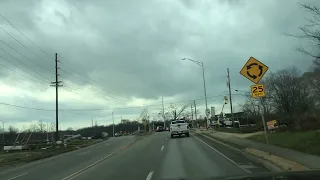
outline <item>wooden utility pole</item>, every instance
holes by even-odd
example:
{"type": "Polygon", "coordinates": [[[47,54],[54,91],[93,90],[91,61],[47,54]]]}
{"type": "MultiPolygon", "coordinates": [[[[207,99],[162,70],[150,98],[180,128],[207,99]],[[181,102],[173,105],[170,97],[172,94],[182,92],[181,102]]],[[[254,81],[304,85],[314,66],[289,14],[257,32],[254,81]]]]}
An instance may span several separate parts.
{"type": "Polygon", "coordinates": [[[192,102],[190,103],[191,107],[191,119],[193,122],[193,103],[192,102]]]}
{"type": "Polygon", "coordinates": [[[162,98],[162,111],[163,121],[164,125],[163,123],[164,129],[166,129],[165,119],[164,110],[163,97],[162,98]]]}
{"type": "Polygon", "coordinates": [[[196,105],[196,101],[194,100],[195,113],[195,119],[197,122],[197,112],[196,105]]]}
{"type": "Polygon", "coordinates": [[[59,119],[58,114],[59,116],[58,101],[58,88],[62,86],[60,83],[62,83],[62,81],[59,81],[58,78],[59,74],[58,73],[59,66],[58,68],[58,55],[59,54],[55,53],[55,82],[51,82],[51,85],[49,86],[52,86],[56,88],[56,126],[55,141],[58,141],[59,139],[59,119]]]}
{"type": "Polygon", "coordinates": [[[229,68],[227,68],[227,71],[228,83],[227,83],[229,91],[229,95],[230,107],[232,119],[232,126],[234,123],[234,119],[233,112],[232,101],[231,88],[230,77],[229,72],[229,68]]]}

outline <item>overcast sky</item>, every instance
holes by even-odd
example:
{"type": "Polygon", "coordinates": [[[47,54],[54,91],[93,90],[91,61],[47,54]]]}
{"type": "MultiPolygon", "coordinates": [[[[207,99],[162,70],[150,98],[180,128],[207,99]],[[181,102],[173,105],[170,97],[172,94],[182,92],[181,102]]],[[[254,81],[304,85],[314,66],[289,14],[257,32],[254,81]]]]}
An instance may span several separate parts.
{"type": "MultiPolygon", "coordinates": [[[[0,104],[0,119],[5,122],[6,127],[11,124],[22,130],[28,128],[30,124],[38,121],[55,122],[55,89],[49,85],[55,78],[54,54],[58,52],[60,80],[64,82],[59,91],[60,105],[60,121],[62,130],[70,127],[77,128],[91,125],[91,119],[95,119],[101,125],[112,123],[111,113],[114,109],[115,122],[119,122],[121,117],[128,119],[136,119],[144,107],[137,108],[136,106],[153,105],[147,107],[151,117],[157,112],[161,111],[161,97],[163,96],[166,109],[173,101],[179,107],[196,98],[199,111],[204,114],[203,84],[201,67],[189,61],[181,61],[182,57],[204,62],[205,74],[209,107],[215,107],[218,114],[221,110],[224,95],[228,93],[226,83],[227,68],[229,67],[235,111],[240,110],[239,105],[245,98],[234,90],[248,91],[252,83],[240,75],[239,71],[251,55],[270,67],[268,73],[294,65],[303,71],[310,69],[312,59],[296,51],[295,48],[304,43],[296,39],[283,35],[283,33],[299,33],[298,28],[308,22],[304,19],[310,15],[299,6],[297,2],[320,5],[320,1],[316,0],[297,1],[293,0],[148,0],[55,0],[30,0],[26,1],[0,0],[0,35],[0,104]],[[10,21],[12,25],[6,21],[3,17],[10,21]],[[16,106],[28,107],[28,109],[16,106]]],[[[228,104],[224,112],[231,112],[228,104]]]]}

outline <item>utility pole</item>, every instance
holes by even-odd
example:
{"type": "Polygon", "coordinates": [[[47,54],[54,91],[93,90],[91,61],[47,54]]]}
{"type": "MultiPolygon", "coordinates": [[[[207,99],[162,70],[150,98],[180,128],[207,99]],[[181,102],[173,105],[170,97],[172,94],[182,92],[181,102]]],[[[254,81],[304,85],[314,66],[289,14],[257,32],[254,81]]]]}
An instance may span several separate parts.
{"type": "Polygon", "coordinates": [[[112,111],[112,115],[113,123],[113,138],[115,135],[115,131],[114,133],[115,129],[114,118],[114,111],[112,111]]]}
{"type": "Polygon", "coordinates": [[[59,139],[59,118],[58,114],[59,116],[58,101],[58,88],[63,86],[62,84],[61,86],[62,81],[59,81],[58,78],[59,74],[58,73],[59,66],[58,68],[58,62],[61,62],[59,61],[58,60],[58,55],[59,54],[55,53],[55,82],[51,82],[51,85],[49,86],[52,86],[56,88],[56,127],[55,140],[58,141],[59,139]]]}
{"type": "Polygon", "coordinates": [[[193,118],[193,103],[192,100],[190,104],[191,110],[191,118],[192,126],[194,129],[195,126],[193,118]]]}
{"type": "Polygon", "coordinates": [[[192,102],[190,103],[191,107],[190,105],[191,109],[191,119],[193,122],[193,103],[192,102]]]}
{"type": "Polygon", "coordinates": [[[163,99],[163,95],[162,98],[162,113],[163,119],[164,123],[163,121],[164,125],[164,129],[166,129],[165,119],[164,112],[164,108],[163,99]]]}
{"type": "Polygon", "coordinates": [[[233,112],[232,101],[231,88],[230,77],[229,72],[229,68],[227,68],[228,81],[227,86],[228,84],[229,93],[230,107],[232,118],[232,125],[234,125],[234,119],[233,112]]]}
{"type": "Polygon", "coordinates": [[[47,142],[49,142],[49,122],[47,122],[47,142]]]}
{"type": "Polygon", "coordinates": [[[196,105],[196,101],[194,100],[195,113],[195,119],[197,122],[197,112],[196,105]]]}

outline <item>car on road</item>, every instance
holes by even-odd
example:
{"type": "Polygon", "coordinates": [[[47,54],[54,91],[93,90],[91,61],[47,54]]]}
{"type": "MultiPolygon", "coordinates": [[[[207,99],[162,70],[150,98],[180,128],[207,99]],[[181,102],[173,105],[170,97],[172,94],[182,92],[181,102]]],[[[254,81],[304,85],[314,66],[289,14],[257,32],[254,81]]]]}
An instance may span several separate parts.
{"type": "Polygon", "coordinates": [[[175,120],[171,121],[170,127],[170,131],[171,137],[172,139],[175,135],[182,136],[180,135],[184,135],[188,137],[189,137],[189,124],[183,120],[175,120]]]}
{"type": "Polygon", "coordinates": [[[156,132],[160,132],[164,131],[164,128],[161,126],[157,126],[156,131],[156,132]]]}

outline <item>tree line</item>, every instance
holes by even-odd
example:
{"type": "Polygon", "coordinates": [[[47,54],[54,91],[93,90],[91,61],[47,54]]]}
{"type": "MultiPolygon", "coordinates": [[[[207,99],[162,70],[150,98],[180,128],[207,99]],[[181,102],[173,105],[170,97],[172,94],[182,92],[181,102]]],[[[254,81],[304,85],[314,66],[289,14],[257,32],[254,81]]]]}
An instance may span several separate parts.
{"type": "Polygon", "coordinates": [[[295,38],[308,40],[315,48],[309,49],[306,47],[298,47],[296,50],[314,58],[312,65],[307,72],[302,72],[295,66],[290,67],[271,73],[269,73],[261,83],[265,85],[266,96],[260,99],[255,99],[251,97],[250,93],[247,93],[247,98],[245,102],[242,106],[242,110],[251,116],[260,116],[262,112],[269,118],[267,120],[275,119],[294,129],[320,129],[320,115],[319,111],[320,105],[320,55],[319,57],[320,49],[319,45],[320,43],[320,11],[318,7],[310,5],[300,4],[300,6],[311,13],[313,18],[307,19],[309,23],[300,28],[301,32],[300,34],[284,34],[295,38]]]}

